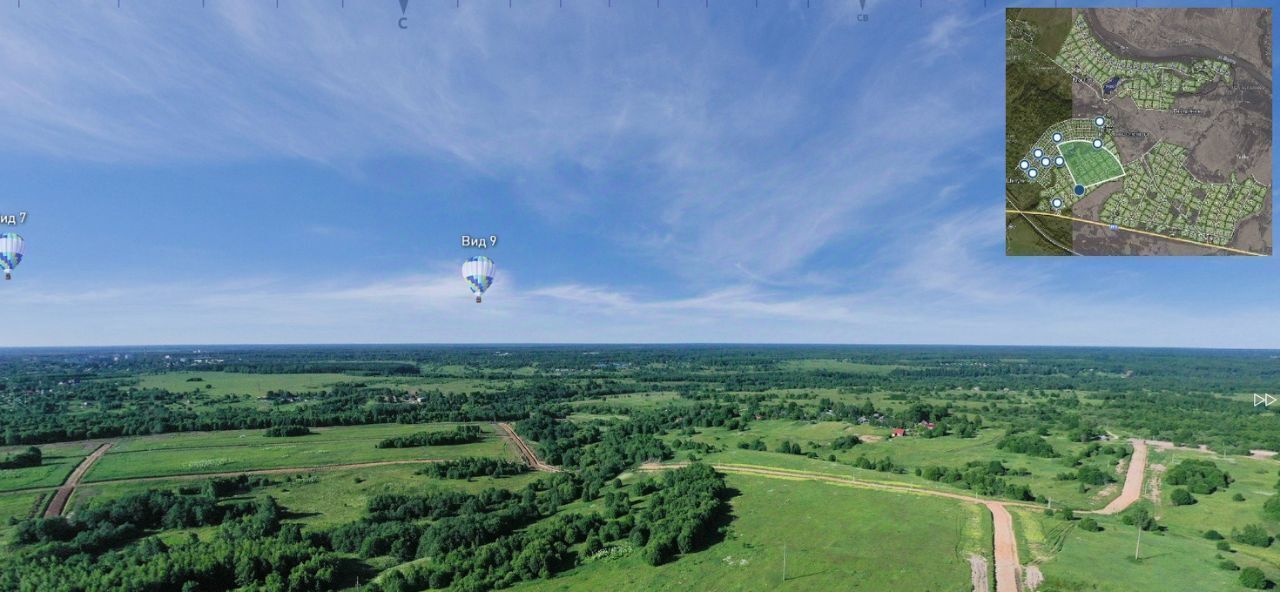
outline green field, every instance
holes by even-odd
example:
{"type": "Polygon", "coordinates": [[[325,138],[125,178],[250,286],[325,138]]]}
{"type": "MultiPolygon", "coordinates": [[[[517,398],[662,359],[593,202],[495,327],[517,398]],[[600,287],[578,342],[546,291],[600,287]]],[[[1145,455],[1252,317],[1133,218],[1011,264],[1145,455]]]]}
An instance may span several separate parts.
{"type": "MultiPolygon", "coordinates": [[[[1046,518],[1033,512],[1016,511],[1020,543],[1029,538],[1028,546],[1033,549],[1049,548],[1052,554],[1039,565],[1046,581],[1038,592],[1129,592],[1135,590],[1159,590],[1163,592],[1191,592],[1244,590],[1237,583],[1238,572],[1219,569],[1213,541],[1167,533],[1144,532],[1142,536],[1140,561],[1134,560],[1137,529],[1124,525],[1117,518],[1097,518],[1104,528],[1103,532],[1089,533],[1055,518],[1046,518]]],[[[1233,557],[1242,567],[1252,565],[1264,568],[1274,580],[1278,572],[1275,566],[1233,557]]],[[[1022,560],[1029,560],[1024,550],[1022,560]]]]}
{"type": "Polygon", "coordinates": [[[593,404],[606,404],[612,407],[631,409],[651,409],[671,404],[690,403],[673,392],[657,392],[655,393],[639,393],[611,396],[572,402],[568,403],[574,407],[593,404]]]}
{"type": "Polygon", "coordinates": [[[800,370],[866,374],[886,374],[896,369],[903,369],[907,366],[882,364],[871,364],[829,359],[809,359],[790,361],[782,365],[784,368],[800,370]]]}
{"type": "Polygon", "coordinates": [[[270,374],[219,372],[173,372],[162,374],[140,376],[139,388],[156,388],[176,392],[186,392],[197,390],[212,395],[243,394],[261,396],[270,391],[312,392],[324,389],[338,383],[363,381],[364,377],[341,374],[270,374]]]}
{"type": "MultiPolygon", "coordinates": [[[[888,429],[840,422],[812,422],[781,420],[753,421],[747,431],[733,431],[720,428],[704,428],[692,439],[722,447],[722,451],[704,455],[694,454],[708,462],[750,464],[849,476],[869,480],[908,483],[929,488],[952,491],[956,489],[915,476],[914,468],[932,465],[958,468],[968,462],[998,460],[1011,469],[1027,469],[1032,475],[1006,477],[1011,483],[1028,485],[1034,492],[1075,508],[1100,508],[1119,492],[1118,484],[1105,488],[1093,488],[1080,493],[1078,482],[1057,480],[1057,474],[1072,471],[1063,458],[1039,458],[998,449],[995,444],[1005,434],[1002,428],[987,428],[980,431],[978,437],[965,439],[952,436],[931,439],[916,437],[887,439],[888,429]],[[819,458],[812,459],[796,455],[738,449],[738,442],[753,442],[757,438],[763,440],[771,451],[777,451],[784,439],[799,444],[805,452],[815,451],[819,458]],[[886,457],[908,468],[907,475],[857,469],[846,465],[860,456],[875,460],[886,457]],[[833,450],[830,445],[838,437],[849,434],[881,437],[880,441],[863,443],[847,450],[833,450]],[[837,463],[827,462],[829,455],[835,455],[837,463]]],[[[1065,458],[1086,447],[1060,436],[1051,436],[1046,439],[1065,458]]],[[[1084,462],[1085,466],[1095,466],[1120,478],[1107,457],[1095,457],[1084,462]]]]}
{"type": "Polygon", "coordinates": [[[989,531],[977,506],[952,501],[872,491],[821,483],[733,475],[727,481],[739,494],[731,500],[734,518],[724,541],[705,551],[689,554],[668,565],[650,567],[634,554],[612,559],[596,559],[553,579],[516,586],[513,590],[525,592],[604,590],[622,591],[693,590],[902,590],[948,592],[971,592],[968,553],[981,549],[989,554],[989,531]],[[783,546],[786,550],[787,578],[782,580],[783,546]]]}
{"type": "MultiPolygon", "coordinates": [[[[0,469],[0,491],[9,491],[39,487],[54,487],[62,484],[78,464],[95,448],[96,444],[69,443],[42,445],[38,446],[43,454],[41,466],[17,469],[0,469]]],[[[0,458],[26,448],[25,446],[0,448],[0,458]]]]}
{"type": "Polygon", "coordinates": [[[140,375],[138,387],[160,389],[181,393],[196,391],[200,396],[197,401],[210,397],[219,397],[229,395],[248,395],[255,398],[264,396],[271,391],[287,391],[295,393],[316,393],[342,383],[356,383],[401,388],[410,393],[435,390],[446,393],[463,393],[488,390],[517,381],[491,381],[464,378],[465,374],[460,372],[458,378],[390,377],[372,377],[333,373],[276,374],[266,373],[246,373],[207,371],[191,371],[140,375]]]}
{"type": "MultiPolygon", "coordinates": [[[[531,473],[500,479],[483,477],[466,480],[440,480],[414,474],[418,467],[411,465],[388,465],[382,466],[274,476],[275,485],[255,489],[248,497],[274,496],[290,513],[289,522],[297,522],[312,527],[328,527],[353,521],[362,517],[369,498],[376,494],[389,493],[422,495],[437,490],[476,492],[489,487],[516,489],[540,478],[545,474],[531,473]]],[[[70,504],[73,510],[95,499],[110,499],[151,489],[173,487],[190,481],[109,482],[85,485],[78,489],[70,504]]]]}
{"type": "Polygon", "coordinates": [[[1124,168],[1115,156],[1105,148],[1095,148],[1091,143],[1084,141],[1070,141],[1062,143],[1059,147],[1072,176],[1077,184],[1089,188],[1124,175],[1124,168]]]}
{"type": "Polygon", "coordinates": [[[12,492],[0,494],[0,546],[7,544],[9,539],[8,533],[11,528],[10,519],[22,519],[30,516],[37,500],[46,501],[50,494],[46,492],[12,492]]]}
{"type": "MultiPolygon", "coordinates": [[[[1269,519],[1263,514],[1262,505],[1269,498],[1277,494],[1275,486],[1280,477],[1280,464],[1272,460],[1259,460],[1237,457],[1220,458],[1189,451],[1164,451],[1152,454],[1151,464],[1172,468],[1183,459],[1212,460],[1222,469],[1228,472],[1235,481],[1228,487],[1209,495],[1195,495],[1196,503],[1188,506],[1174,506],[1169,499],[1176,486],[1165,484],[1161,486],[1161,502],[1157,515],[1162,523],[1168,527],[1169,533],[1192,538],[1199,538],[1205,530],[1212,528],[1228,536],[1233,528],[1242,528],[1251,523],[1263,524],[1272,534],[1280,534],[1280,522],[1269,519]],[[1245,497],[1245,501],[1233,501],[1233,495],[1238,493],[1245,497]]],[[[1241,556],[1280,566],[1280,545],[1263,548],[1232,544],[1235,550],[1232,559],[1242,564],[1241,556]]]]}
{"type": "Polygon", "coordinates": [[[390,449],[377,449],[374,444],[388,437],[423,431],[451,429],[454,424],[379,424],[363,426],[313,428],[316,434],[291,438],[268,438],[259,430],[170,434],[125,440],[96,463],[85,479],[90,482],[129,478],[296,467],[302,467],[412,459],[447,459],[468,456],[493,456],[514,457],[505,441],[493,433],[492,426],[482,425],[486,439],[476,444],[390,449]]]}

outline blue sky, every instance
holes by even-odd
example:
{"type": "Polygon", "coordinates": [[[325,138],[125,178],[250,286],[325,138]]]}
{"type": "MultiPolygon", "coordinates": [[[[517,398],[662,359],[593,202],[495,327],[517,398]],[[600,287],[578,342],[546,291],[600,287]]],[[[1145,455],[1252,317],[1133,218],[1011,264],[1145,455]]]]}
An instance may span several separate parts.
{"type": "Polygon", "coordinates": [[[209,0],[208,6],[156,0],[75,3],[29,1],[0,11],[0,214],[26,210],[27,260],[0,289],[10,311],[0,333],[3,346],[197,343],[500,342],[815,342],[1280,347],[1280,267],[1273,258],[1006,258],[1003,254],[1003,12],[976,2],[870,2],[872,23],[856,23],[856,1],[729,1],[627,0],[513,2],[410,2],[407,31],[395,27],[400,8],[393,0],[332,2],[209,0]],[[474,304],[459,274],[463,234],[498,235],[498,276],[483,305],[474,304]]]}

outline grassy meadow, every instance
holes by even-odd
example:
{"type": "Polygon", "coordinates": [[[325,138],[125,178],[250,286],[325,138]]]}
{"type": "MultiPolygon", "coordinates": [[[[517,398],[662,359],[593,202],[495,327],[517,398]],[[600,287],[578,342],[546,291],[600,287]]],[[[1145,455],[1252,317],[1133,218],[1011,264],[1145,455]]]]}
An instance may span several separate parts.
{"type": "MultiPolygon", "coordinates": [[[[1003,428],[989,427],[981,430],[976,438],[945,437],[929,439],[911,436],[891,439],[887,428],[830,421],[813,422],[785,420],[752,421],[748,430],[736,431],[719,428],[703,428],[691,439],[721,447],[725,450],[705,455],[693,454],[709,462],[752,464],[853,476],[870,480],[901,482],[932,488],[954,491],[958,489],[916,477],[913,469],[931,465],[959,467],[971,461],[999,460],[1011,469],[1027,469],[1032,475],[1005,477],[1012,483],[1028,485],[1034,492],[1075,508],[1100,508],[1120,492],[1118,484],[1105,488],[1091,488],[1082,494],[1077,481],[1059,481],[1056,475],[1072,470],[1062,458],[1039,458],[996,448],[996,443],[1004,434],[1003,428]],[[873,460],[887,457],[909,469],[907,475],[855,469],[846,465],[860,456],[873,460]],[[778,450],[784,440],[799,444],[805,452],[817,452],[819,459],[809,459],[802,456],[738,449],[738,443],[751,443],[757,439],[764,441],[770,451],[778,450]],[[865,439],[864,443],[846,450],[835,450],[831,447],[833,440],[846,435],[857,435],[865,439]],[[835,455],[837,463],[827,462],[830,455],[835,455]]],[[[1063,457],[1071,456],[1084,448],[1084,444],[1069,441],[1059,434],[1046,438],[1063,457]]],[[[1095,457],[1086,461],[1086,465],[1096,466],[1121,479],[1114,464],[1115,457],[1095,457]]],[[[687,459],[692,455],[685,451],[680,457],[687,459]]],[[[668,436],[668,441],[687,436],[668,436]]]]}
{"type": "MultiPolygon", "coordinates": [[[[43,453],[41,466],[0,470],[0,492],[43,487],[55,487],[61,485],[80,462],[98,446],[94,443],[66,443],[64,444],[49,444],[37,446],[43,453]]],[[[22,450],[27,446],[0,447],[0,458],[22,450]]]]}
{"type": "Polygon", "coordinates": [[[313,428],[315,434],[295,437],[266,437],[263,430],[238,430],[222,432],[179,433],[126,439],[97,462],[85,478],[89,482],[145,477],[330,465],[414,459],[450,459],[468,456],[497,456],[515,458],[507,443],[493,431],[492,425],[480,424],[486,437],[481,442],[462,445],[380,449],[375,446],[381,439],[424,431],[452,429],[455,424],[374,424],[376,425],[313,428]]]}
{"type": "Polygon", "coordinates": [[[632,591],[739,590],[907,590],[945,592],[971,592],[968,556],[969,552],[990,552],[990,526],[979,506],[952,501],[880,492],[809,481],[730,475],[727,483],[738,492],[731,502],[734,519],[722,543],[659,567],[650,567],[634,553],[615,558],[596,559],[555,578],[518,585],[511,590],[526,592],[602,590],[632,591]],[[784,544],[786,548],[787,573],[784,581],[782,570],[784,544]]]}

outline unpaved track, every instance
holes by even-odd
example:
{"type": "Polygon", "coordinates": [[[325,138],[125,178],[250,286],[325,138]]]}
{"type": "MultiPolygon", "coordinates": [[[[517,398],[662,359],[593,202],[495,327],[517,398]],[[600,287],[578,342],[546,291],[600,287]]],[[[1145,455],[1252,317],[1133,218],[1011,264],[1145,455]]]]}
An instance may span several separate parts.
{"type": "MultiPolygon", "coordinates": [[[[727,464],[712,464],[713,467],[722,472],[808,480],[814,480],[863,488],[935,496],[982,504],[992,503],[1004,506],[1015,506],[1039,509],[1044,507],[1030,502],[996,501],[962,494],[922,488],[912,486],[862,480],[852,477],[751,465],[727,464]]],[[[642,471],[658,471],[689,466],[688,462],[662,464],[646,463],[638,468],[642,471]]]]}
{"type": "Polygon", "coordinates": [[[68,500],[87,472],[114,444],[114,442],[105,442],[77,465],[62,486],[58,488],[45,512],[45,517],[54,517],[61,516],[68,500]]]}
{"type": "Polygon", "coordinates": [[[1002,502],[985,501],[984,504],[992,514],[994,531],[994,549],[997,592],[1018,592],[1019,588],[1021,564],[1020,564],[1012,517],[1002,502]]]}
{"type": "MultiPolygon", "coordinates": [[[[1012,518],[1006,506],[1041,508],[1034,504],[1018,502],[999,502],[961,494],[919,488],[907,485],[899,485],[859,480],[855,478],[792,470],[733,464],[711,464],[721,472],[790,479],[812,480],[869,489],[934,496],[981,504],[988,508],[993,517],[996,576],[996,592],[1019,592],[1020,573],[1021,569],[1012,518]]],[[[638,468],[642,471],[657,471],[688,466],[689,462],[664,464],[647,463],[638,468]]]]}
{"type": "Polygon", "coordinates": [[[530,467],[538,471],[549,472],[561,472],[560,468],[543,462],[538,458],[532,447],[527,444],[516,432],[510,424],[504,422],[495,424],[498,429],[503,433],[505,437],[513,443],[524,460],[530,467]]]}
{"type": "Polygon", "coordinates": [[[971,570],[971,579],[973,592],[990,592],[990,587],[987,560],[985,556],[978,554],[971,554],[969,558],[971,570]]]}
{"type": "Polygon", "coordinates": [[[1093,513],[1103,515],[1113,515],[1123,511],[1140,499],[1148,461],[1148,445],[1144,440],[1135,439],[1131,440],[1134,450],[1130,460],[1124,484],[1120,495],[1109,503],[1102,509],[1086,513],[1093,513]]]}

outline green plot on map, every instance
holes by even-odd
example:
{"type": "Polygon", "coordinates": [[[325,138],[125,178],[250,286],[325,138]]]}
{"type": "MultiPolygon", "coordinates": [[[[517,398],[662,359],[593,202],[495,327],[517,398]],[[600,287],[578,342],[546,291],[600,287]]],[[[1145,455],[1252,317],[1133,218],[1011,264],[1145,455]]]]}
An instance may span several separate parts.
{"type": "Polygon", "coordinates": [[[1070,173],[1077,184],[1087,188],[1124,176],[1124,170],[1119,160],[1105,146],[1101,148],[1095,148],[1091,142],[1083,141],[1071,141],[1064,143],[1059,147],[1070,173]]]}

